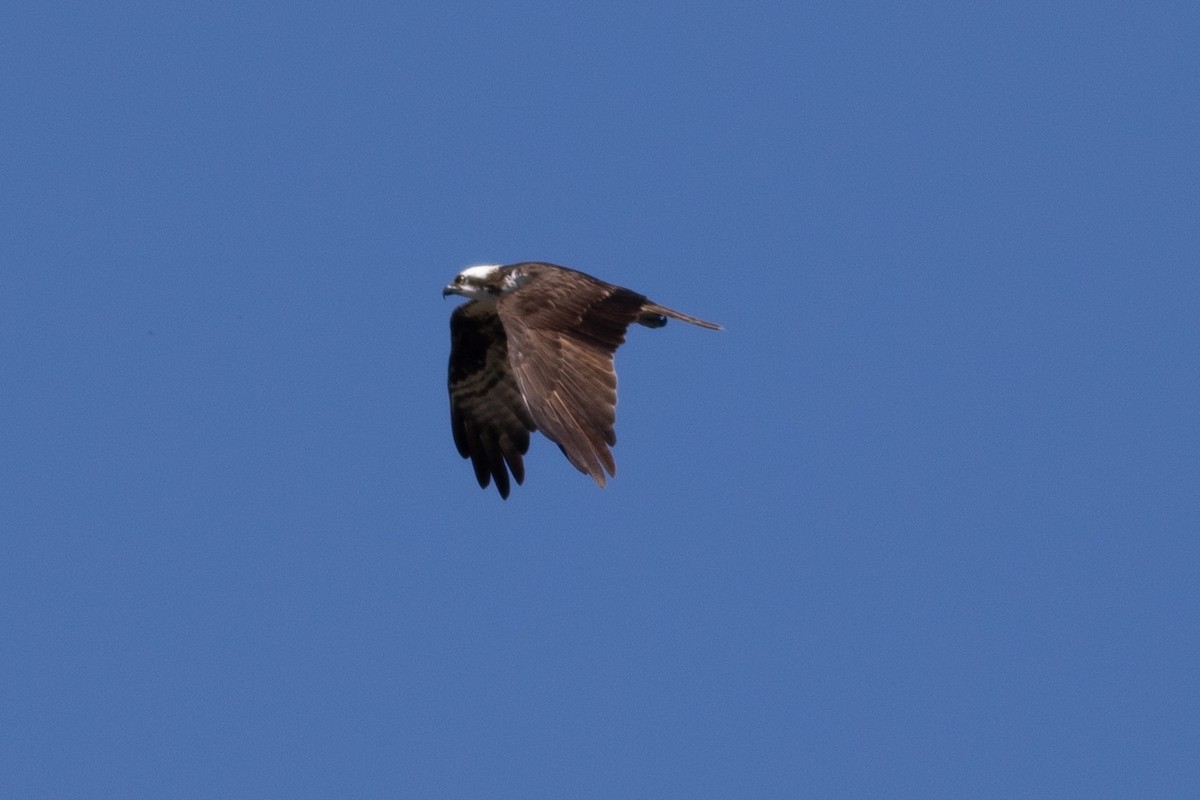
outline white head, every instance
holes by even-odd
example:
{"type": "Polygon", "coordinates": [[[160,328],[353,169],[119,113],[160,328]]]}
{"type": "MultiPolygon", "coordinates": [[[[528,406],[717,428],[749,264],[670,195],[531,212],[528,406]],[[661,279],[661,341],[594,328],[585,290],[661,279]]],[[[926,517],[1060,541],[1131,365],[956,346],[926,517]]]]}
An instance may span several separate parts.
{"type": "Polygon", "coordinates": [[[493,264],[472,266],[461,271],[450,284],[443,289],[443,295],[456,294],[472,299],[483,300],[495,300],[501,295],[520,287],[529,279],[520,271],[493,264]]]}
{"type": "Polygon", "coordinates": [[[502,265],[496,264],[486,264],[467,267],[460,272],[458,276],[471,281],[483,281],[494,276],[501,269],[502,265]]]}

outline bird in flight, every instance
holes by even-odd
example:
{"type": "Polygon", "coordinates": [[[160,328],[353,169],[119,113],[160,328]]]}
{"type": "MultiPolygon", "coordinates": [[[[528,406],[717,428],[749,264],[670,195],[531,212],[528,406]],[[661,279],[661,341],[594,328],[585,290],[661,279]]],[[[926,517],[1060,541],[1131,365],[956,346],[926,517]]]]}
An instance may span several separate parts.
{"type": "Polygon", "coordinates": [[[453,437],[460,456],[471,461],[481,489],[493,481],[502,499],[510,494],[510,477],[521,485],[530,433],[538,430],[555,442],[571,464],[604,488],[607,476],[615,476],[615,462],[610,449],[617,442],[614,431],[617,383],[613,360],[631,322],[658,329],[671,318],[716,331],[720,326],[656,304],[644,296],[570,268],[542,262],[526,262],[507,265],[473,266],[463,270],[443,290],[443,297],[454,293],[470,299],[452,312],[448,383],[453,437]]]}

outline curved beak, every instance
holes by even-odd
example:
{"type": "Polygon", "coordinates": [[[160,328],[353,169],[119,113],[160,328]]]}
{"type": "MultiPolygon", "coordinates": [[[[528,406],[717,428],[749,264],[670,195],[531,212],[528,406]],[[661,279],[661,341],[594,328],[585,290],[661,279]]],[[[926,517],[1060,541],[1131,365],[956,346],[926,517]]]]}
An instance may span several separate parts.
{"type": "Polygon", "coordinates": [[[448,285],[443,288],[442,293],[443,299],[448,296],[456,293],[455,289],[452,285],[448,285]]]}

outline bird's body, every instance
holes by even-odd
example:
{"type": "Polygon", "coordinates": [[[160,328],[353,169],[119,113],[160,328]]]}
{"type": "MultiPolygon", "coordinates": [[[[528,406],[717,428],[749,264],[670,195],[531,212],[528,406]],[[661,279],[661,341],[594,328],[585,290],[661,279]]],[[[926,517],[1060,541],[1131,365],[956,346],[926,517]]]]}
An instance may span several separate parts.
{"type": "Polygon", "coordinates": [[[483,266],[466,268],[442,292],[471,298],[452,313],[449,382],[452,432],[460,456],[471,460],[481,488],[493,481],[504,499],[510,492],[509,472],[519,485],[524,479],[523,457],[529,446],[529,434],[538,429],[558,445],[568,460],[602,487],[616,471],[611,449],[615,442],[616,378],[612,354],[624,342],[626,329],[632,323],[661,328],[669,317],[713,330],[721,327],[656,304],[642,295],[569,268],[541,262],[527,262],[503,266],[483,266]]]}

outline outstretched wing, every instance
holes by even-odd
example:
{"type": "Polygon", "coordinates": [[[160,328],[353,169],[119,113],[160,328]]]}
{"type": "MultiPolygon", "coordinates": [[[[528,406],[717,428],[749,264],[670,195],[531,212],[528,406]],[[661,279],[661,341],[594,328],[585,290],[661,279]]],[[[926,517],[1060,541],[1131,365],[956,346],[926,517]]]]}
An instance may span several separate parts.
{"type": "Polygon", "coordinates": [[[492,479],[501,497],[506,499],[510,491],[509,471],[519,485],[524,479],[523,455],[528,451],[530,432],[537,429],[508,363],[508,345],[504,328],[494,309],[476,301],[458,306],[451,316],[451,349],[448,380],[453,437],[459,454],[471,460],[479,485],[485,489],[492,479]]]}
{"type": "Polygon", "coordinates": [[[536,273],[536,291],[516,290],[499,299],[498,312],[509,338],[511,367],[536,427],[556,443],[572,464],[603,488],[607,475],[615,475],[615,463],[610,449],[617,441],[614,433],[617,381],[613,363],[614,352],[624,341],[627,327],[638,318],[647,298],[634,292],[602,282],[578,272],[557,268],[536,273]]]}

